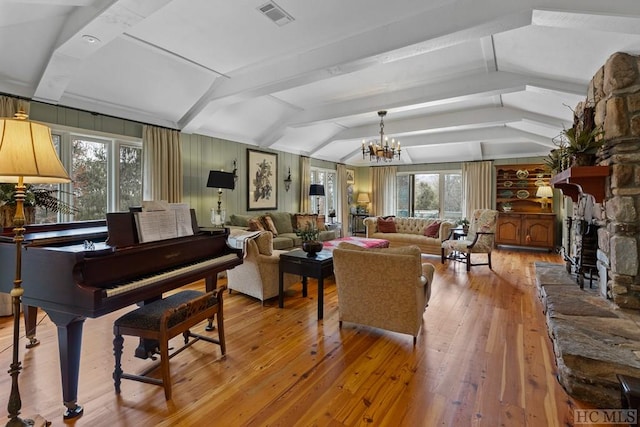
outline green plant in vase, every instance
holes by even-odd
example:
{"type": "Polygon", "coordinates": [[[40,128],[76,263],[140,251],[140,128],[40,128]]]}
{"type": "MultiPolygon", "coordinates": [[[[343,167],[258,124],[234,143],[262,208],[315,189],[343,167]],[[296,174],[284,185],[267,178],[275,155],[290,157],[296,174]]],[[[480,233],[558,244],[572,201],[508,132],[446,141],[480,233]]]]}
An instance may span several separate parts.
{"type": "Polygon", "coordinates": [[[317,252],[321,251],[323,247],[322,243],[318,241],[319,235],[319,231],[314,223],[308,221],[304,229],[297,230],[295,234],[302,239],[302,249],[306,252],[308,257],[314,257],[317,252]]]}

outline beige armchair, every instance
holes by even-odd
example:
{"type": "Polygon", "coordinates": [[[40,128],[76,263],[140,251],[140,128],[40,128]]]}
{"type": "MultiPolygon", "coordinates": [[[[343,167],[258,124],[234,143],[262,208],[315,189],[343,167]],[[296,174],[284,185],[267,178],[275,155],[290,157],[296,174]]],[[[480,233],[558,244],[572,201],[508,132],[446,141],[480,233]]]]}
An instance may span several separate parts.
{"type": "MultiPolygon", "coordinates": [[[[232,269],[227,271],[228,288],[230,292],[233,290],[256,298],[262,301],[278,296],[279,274],[279,258],[280,254],[287,251],[273,249],[273,236],[271,232],[265,230],[254,238],[246,241],[245,256],[242,264],[232,269]]],[[[284,274],[284,290],[300,281],[296,275],[284,274]]]]}
{"type": "Polygon", "coordinates": [[[333,251],[334,271],[338,295],[339,323],[341,328],[343,321],[356,323],[412,335],[414,346],[423,321],[423,315],[429,299],[434,272],[434,265],[422,262],[420,249],[416,246],[393,248],[367,249],[348,243],[342,243],[333,251]]]}

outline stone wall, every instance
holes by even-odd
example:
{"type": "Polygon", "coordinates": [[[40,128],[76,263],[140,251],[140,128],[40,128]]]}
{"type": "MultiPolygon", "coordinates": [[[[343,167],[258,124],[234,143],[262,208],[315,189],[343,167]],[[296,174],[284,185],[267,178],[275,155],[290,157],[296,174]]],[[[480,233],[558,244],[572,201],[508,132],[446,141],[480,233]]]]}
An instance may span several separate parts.
{"type": "Polygon", "coordinates": [[[604,209],[604,225],[598,231],[598,254],[599,270],[606,281],[607,297],[611,298],[619,307],[640,309],[640,284],[638,252],[640,236],[640,57],[622,53],[614,53],[595,75],[591,82],[587,100],[595,104],[595,124],[603,128],[605,141],[603,147],[598,154],[598,164],[610,166],[610,176],[607,181],[604,209]]]}

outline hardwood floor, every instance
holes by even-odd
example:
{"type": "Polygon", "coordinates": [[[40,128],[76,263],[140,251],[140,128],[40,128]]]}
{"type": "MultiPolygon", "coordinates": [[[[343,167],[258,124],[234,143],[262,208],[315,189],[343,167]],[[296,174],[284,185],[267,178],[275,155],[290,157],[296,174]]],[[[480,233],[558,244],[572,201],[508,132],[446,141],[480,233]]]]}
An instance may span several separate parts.
{"type": "MultiPolygon", "coordinates": [[[[431,300],[424,316],[424,326],[414,349],[411,336],[346,323],[339,329],[335,284],[330,281],[326,288],[324,321],[316,321],[316,281],[310,280],[309,298],[302,298],[299,285],[288,292],[284,309],[277,308],[277,298],[264,304],[241,294],[224,294],[227,355],[221,359],[219,347],[200,341],[172,359],[173,399],[165,402],[162,387],[123,380],[121,395],[115,395],[111,376],[113,368],[112,321],[133,307],[85,322],[79,391],[79,400],[86,410],[83,416],[67,424],[81,426],[181,426],[204,425],[237,426],[243,425],[320,426],[354,425],[451,426],[572,426],[573,408],[585,407],[569,398],[555,379],[555,364],[539,300],[535,293],[533,261],[562,262],[558,255],[500,250],[493,253],[494,271],[483,265],[467,273],[463,264],[440,264],[439,257],[428,257],[437,268],[431,300]]],[[[40,346],[26,350],[21,339],[20,356],[24,368],[19,378],[24,417],[40,414],[57,426],[64,424],[55,327],[41,310],[38,334],[40,346]]],[[[8,369],[11,359],[11,317],[0,318],[0,364],[8,369]]],[[[136,339],[126,336],[123,363],[125,371],[134,372],[150,363],[133,357],[136,339]]],[[[10,386],[10,376],[0,374],[0,404],[6,408],[10,386]]],[[[174,338],[177,347],[181,338],[174,338]]]]}

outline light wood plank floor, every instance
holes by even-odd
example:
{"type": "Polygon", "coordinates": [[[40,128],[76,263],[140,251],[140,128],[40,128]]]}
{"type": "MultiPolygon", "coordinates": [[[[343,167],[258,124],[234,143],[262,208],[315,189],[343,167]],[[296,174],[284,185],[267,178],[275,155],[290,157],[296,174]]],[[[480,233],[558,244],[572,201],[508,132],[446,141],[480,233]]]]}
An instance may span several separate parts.
{"type": "MultiPolygon", "coordinates": [[[[469,275],[462,264],[441,265],[438,257],[428,257],[437,268],[430,305],[424,314],[424,326],[414,349],[411,336],[346,323],[339,329],[335,285],[331,280],[326,289],[324,321],[316,321],[316,282],[311,280],[309,298],[302,298],[299,286],[288,292],[284,309],[277,308],[277,298],[262,305],[257,301],[237,293],[225,294],[225,320],[228,354],[222,359],[218,347],[201,341],[172,359],[173,399],[166,402],[161,387],[123,380],[121,396],[113,393],[112,321],[133,307],[85,322],[78,401],[85,407],[85,415],[67,424],[81,426],[181,426],[204,425],[237,426],[245,425],[316,426],[360,425],[445,426],[572,426],[573,408],[585,407],[568,396],[555,379],[555,364],[539,300],[536,295],[533,262],[538,260],[562,263],[558,255],[500,250],[494,253],[494,270],[475,266],[469,275]]],[[[20,355],[24,368],[19,378],[24,416],[39,414],[57,425],[63,425],[55,326],[41,311],[38,333],[41,345],[28,351],[21,340],[20,355]]],[[[0,365],[8,368],[11,360],[11,317],[0,318],[0,365]]],[[[124,370],[135,371],[149,363],[132,356],[137,339],[125,336],[124,370]]],[[[0,404],[6,409],[10,387],[10,376],[0,374],[0,404]]]]}

